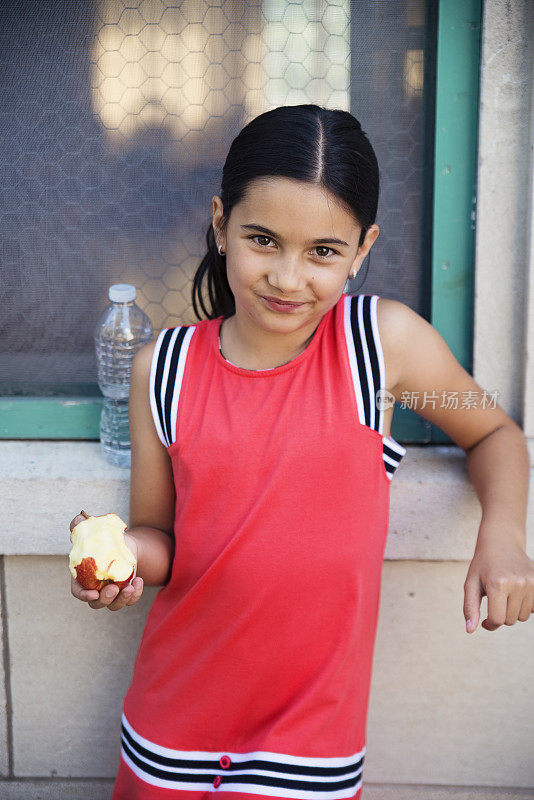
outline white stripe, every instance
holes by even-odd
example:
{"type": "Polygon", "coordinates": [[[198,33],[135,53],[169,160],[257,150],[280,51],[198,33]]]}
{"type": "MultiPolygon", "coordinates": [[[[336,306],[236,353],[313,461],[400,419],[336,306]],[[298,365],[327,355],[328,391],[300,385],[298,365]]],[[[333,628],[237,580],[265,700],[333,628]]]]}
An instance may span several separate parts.
{"type": "MultiPolygon", "coordinates": [[[[311,798],[319,800],[334,800],[337,798],[349,798],[354,796],[363,783],[361,779],[354,785],[341,790],[327,791],[319,791],[306,789],[300,790],[294,788],[290,788],[275,786],[267,786],[259,784],[251,784],[248,788],[246,784],[234,784],[223,780],[219,788],[224,791],[229,791],[256,794],[267,796],[282,797],[304,800],[310,800],[311,798]]],[[[214,791],[213,783],[210,790],[214,791]]]]}
{"type": "Polygon", "coordinates": [[[347,296],[344,301],[344,323],[345,337],[350,366],[355,394],[360,424],[365,425],[365,417],[356,357],[356,353],[351,324],[351,306],[352,296],[347,296]]]}
{"type": "Polygon", "coordinates": [[[407,450],[393,438],[383,435],[382,437],[383,441],[390,447],[397,452],[402,456],[406,455],[407,450]]]}
{"type": "Polygon", "coordinates": [[[396,468],[399,464],[400,462],[395,460],[389,456],[387,454],[383,453],[383,460],[396,468]]]}
{"type": "Polygon", "coordinates": [[[157,364],[163,338],[168,329],[164,328],[160,333],[157,338],[152,357],[149,384],[149,392],[150,404],[156,430],[159,438],[163,445],[167,448],[168,444],[165,439],[156,404],[155,391],[155,379],[157,364]]]}
{"type": "MultiPolygon", "coordinates": [[[[378,295],[372,295],[370,305],[371,326],[373,331],[373,336],[377,352],[380,378],[380,389],[385,390],[385,367],[382,346],[378,328],[377,313],[377,309],[378,295]]],[[[379,418],[378,432],[382,434],[384,419],[384,411],[382,407],[377,408],[376,403],[376,386],[373,395],[373,409],[378,410],[379,418]]],[[[384,405],[380,402],[380,406],[384,405]]]]}
{"type": "Polygon", "coordinates": [[[375,418],[375,391],[367,341],[365,331],[363,313],[363,308],[364,294],[358,297],[358,324],[363,353],[368,386],[370,406],[370,416],[369,427],[374,430],[375,418]]]}
{"type": "Polygon", "coordinates": [[[190,326],[184,337],[181,348],[177,368],[176,378],[171,407],[171,443],[176,442],[176,434],[177,412],[179,398],[188,350],[191,339],[196,329],[196,326],[190,326]]]}
{"type": "Polygon", "coordinates": [[[204,783],[195,781],[191,782],[175,780],[169,780],[156,777],[146,772],[135,764],[126,753],[123,747],[121,749],[121,755],[125,762],[136,775],[146,783],[162,788],[202,791],[214,791],[213,780],[209,780],[204,783]]]}
{"type": "MultiPolygon", "coordinates": [[[[304,774],[300,775],[293,773],[281,773],[277,771],[256,768],[252,769],[236,770],[232,770],[231,775],[248,775],[249,777],[259,775],[267,776],[282,779],[308,782],[310,781],[327,784],[329,783],[355,779],[362,771],[362,765],[360,767],[350,772],[337,776],[312,776],[304,774]]],[[[221,768],[221,776],[230,774],[221,768]]],[[[225,785],[228,787],[229,783],[225,781],[225,785]]],[[[240,782],[236,785],[245,785],[240,782]]]]}

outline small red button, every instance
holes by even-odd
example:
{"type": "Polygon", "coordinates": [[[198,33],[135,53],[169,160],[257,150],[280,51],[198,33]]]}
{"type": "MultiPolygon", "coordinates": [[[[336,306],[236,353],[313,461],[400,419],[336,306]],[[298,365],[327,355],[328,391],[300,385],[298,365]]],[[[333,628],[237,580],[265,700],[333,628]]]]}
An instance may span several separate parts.
{"type": "Polygon", "coordinates": [[[220,784],[222,781],[222,780],[221,776],[216,776],[216,777],[213,782],[214,787],[217,788],[220,784]]]}
{"type": "Polygon", "coordinates": [[[230,766],[231,762],[231,760],[228,755],[223,755],[220,759],[220,764],[222,768],[226,769],[230,766]]]}

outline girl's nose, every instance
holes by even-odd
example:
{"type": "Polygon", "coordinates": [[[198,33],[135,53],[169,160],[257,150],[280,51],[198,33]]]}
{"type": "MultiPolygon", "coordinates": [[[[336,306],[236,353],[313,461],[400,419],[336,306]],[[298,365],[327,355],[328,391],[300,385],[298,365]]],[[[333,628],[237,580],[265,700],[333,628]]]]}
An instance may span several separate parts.
{"type": "Polygon", "coordinates": [[[281,262],[273,266],[268,275],[268,279],[269,283],[283,293],[289,294],[293,292],[300,291],[305,285],[304,273],[296,260],[281,262]]]}

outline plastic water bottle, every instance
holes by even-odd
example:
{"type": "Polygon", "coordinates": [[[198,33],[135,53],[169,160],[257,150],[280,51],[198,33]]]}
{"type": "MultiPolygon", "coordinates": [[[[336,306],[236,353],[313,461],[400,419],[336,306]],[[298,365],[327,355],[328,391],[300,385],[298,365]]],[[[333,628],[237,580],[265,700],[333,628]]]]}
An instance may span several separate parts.
{"type": "Polygon", "coordinates": [[[109,289],[110,304],[101,315],[94,329],[94,338],[97,364],[98,384],[104,396],[100,425],[100,441],[102,454],[106,460],[120,467],[129,468],[131,464],[131,456],[128,409],[130,374],[134,355],[144,344],[153,339],[153,326],[148,316],[135,304],[136,292],[135,286],[128,284],[114,284],[109,289]]]}

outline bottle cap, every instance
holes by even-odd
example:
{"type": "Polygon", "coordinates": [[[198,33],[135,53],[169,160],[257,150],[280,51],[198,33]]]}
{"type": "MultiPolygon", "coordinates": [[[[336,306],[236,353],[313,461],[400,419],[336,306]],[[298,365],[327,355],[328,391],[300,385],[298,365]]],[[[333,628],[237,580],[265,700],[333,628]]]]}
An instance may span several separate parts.
{"type": "Polygon", "coordinates": [[[130,302],[136,300],[136,288],[134,285],[126,284],[115,284],[109,287],[109,299],[113,302],[130,302]]]}

